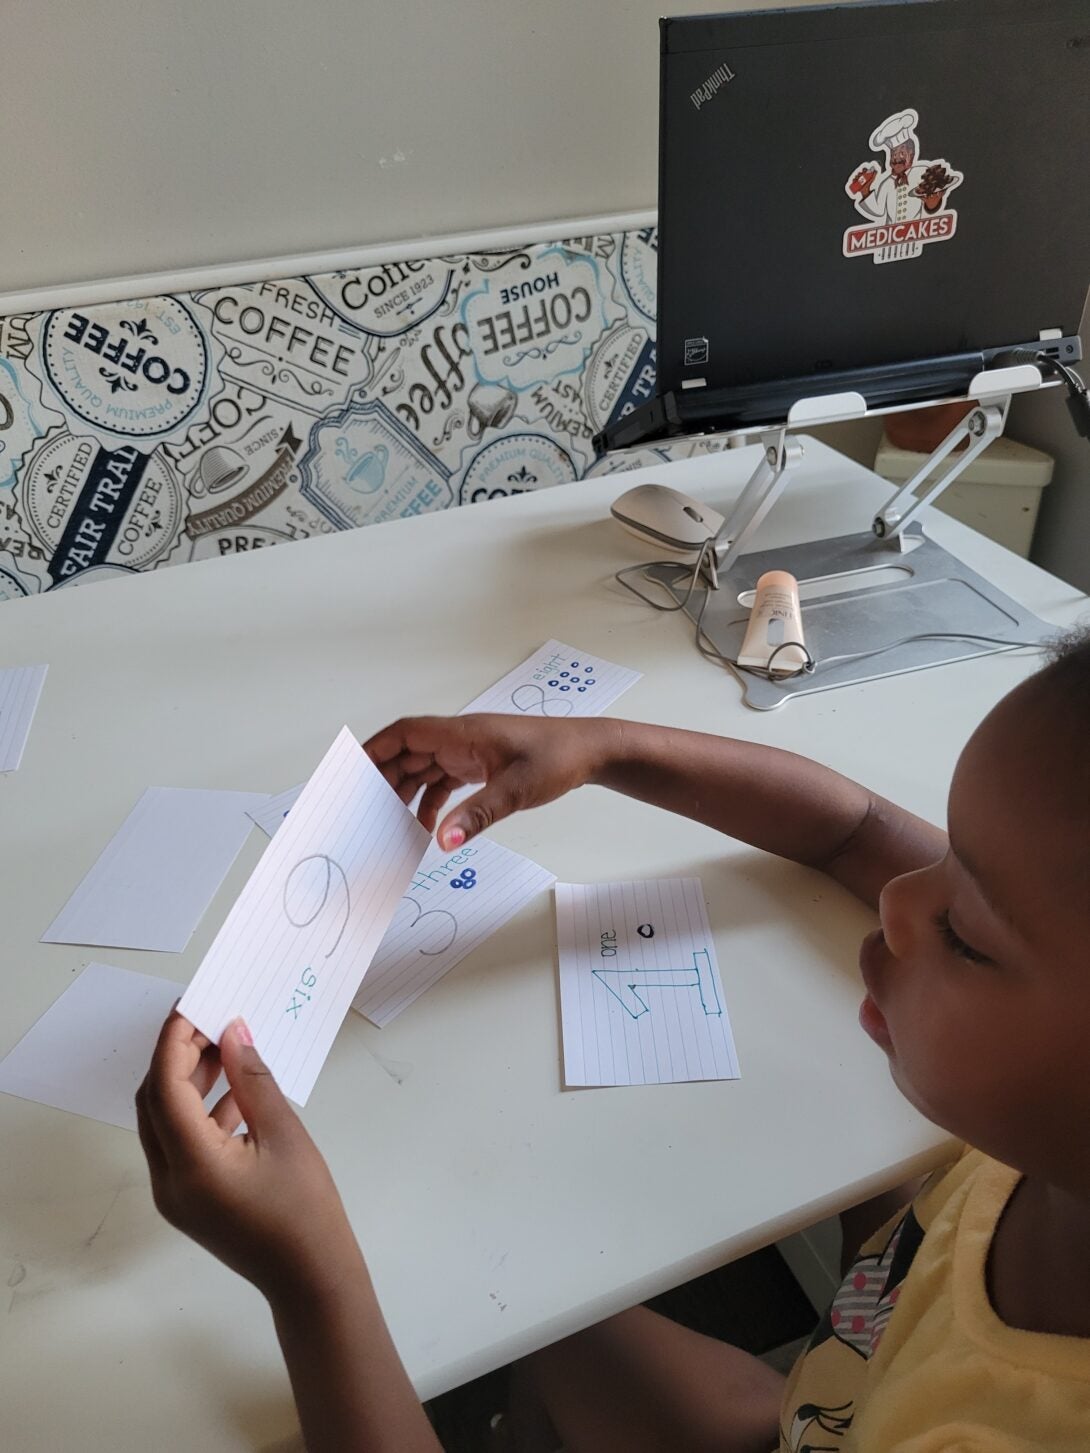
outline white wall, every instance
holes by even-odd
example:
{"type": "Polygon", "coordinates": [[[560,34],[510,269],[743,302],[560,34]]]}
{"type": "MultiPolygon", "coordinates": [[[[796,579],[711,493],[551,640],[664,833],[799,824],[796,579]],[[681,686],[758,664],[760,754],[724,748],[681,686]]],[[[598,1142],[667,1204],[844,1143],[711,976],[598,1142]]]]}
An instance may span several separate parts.
{"type": "MultiPolygon", "coordinates": [[[[517,223],[645,209],[656,201],[659,0],[308,0],[0,0],[0,132],[3,161],[0,291],[338,248],[517,223]]],[[[682,0],[674,13],[746,8],[736,0],[682,0]]]]}

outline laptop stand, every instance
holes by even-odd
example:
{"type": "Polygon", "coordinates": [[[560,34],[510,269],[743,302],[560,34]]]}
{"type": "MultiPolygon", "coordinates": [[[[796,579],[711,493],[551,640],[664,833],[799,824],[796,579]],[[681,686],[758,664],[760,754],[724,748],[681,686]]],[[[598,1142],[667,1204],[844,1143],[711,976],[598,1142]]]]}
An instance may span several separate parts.
{"type": "MultiPolygon", "coordinates": [[[[1030,364],[979,373],[967,393],[976,406],[875,516],[870,531],[760,552],[743,553],[799,465],[804,449],[793,430],[867,414],[866,403],[858,393],[799,400],[784,423],[761,433],[764,455],[721,529],[703,569],[708,599],[695,592],[684,609],[728,664],[736,660],[747,625],[756,581],[767,569],[785,569],[798,579],[805,640],[817,668],[811,673],[771,679],[736,668],[748,706],[771,710],[798,696],[1041,642],[1055,631],[926,535],[917,518],[1004,430],[1012,395],[1044,386],[1040,371],[1030,364]]],[[[644,574],[681,604],[692,577],[692,563],[649,565],[644,574]]]]}

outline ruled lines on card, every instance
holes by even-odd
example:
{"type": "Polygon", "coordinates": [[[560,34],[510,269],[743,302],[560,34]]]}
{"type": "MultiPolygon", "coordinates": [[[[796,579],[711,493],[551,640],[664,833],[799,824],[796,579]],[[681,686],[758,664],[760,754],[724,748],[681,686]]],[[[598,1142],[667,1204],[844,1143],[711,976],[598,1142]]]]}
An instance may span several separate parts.
{"type": "Polygon", "coordinates": [[[304,788],[225,921],[179,1007],[204,1033],[217,1042],[233,1017],[244,1017],[259,1051],[285,1093],[304,1105],[357,989],[428,844],[430,838],[378,772],[346,726],[304,788]]]}
{"type": "Polygon", "coordinates": [[[273,836],[302,792],[304,784],[300,784],[270,797],[261,805],[248,813],[249,818],[269,837],[273,836]]]}
{"type": "Polygon", "coordinates": [[[682,878],[585,885],[555,884],[565,1083],[569,1086],[633,1085],[738,1078],[739,1069],[700,879],[682,878]]]}
{"type": "Polygon", "coordinates": [[[449,854],[433,843],[417,868],[352,1006],[379,1027],[385,1026],[555,880],[555,875],[531,860],[483,837],[449,854]]]}
{"type": "Polygon", "coordinates": [[[0,773],[18,770],[20,764],[48,669],[48,665],[36,665],[0,669],[0,773]]]}

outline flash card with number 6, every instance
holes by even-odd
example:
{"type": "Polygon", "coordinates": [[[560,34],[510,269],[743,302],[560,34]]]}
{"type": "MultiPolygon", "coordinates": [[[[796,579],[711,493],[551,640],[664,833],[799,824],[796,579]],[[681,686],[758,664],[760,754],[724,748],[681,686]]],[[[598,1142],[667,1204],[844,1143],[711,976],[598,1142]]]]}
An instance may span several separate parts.
{"type": "Polygon", "coordinates": [[[286,1095],[304,1105],[366,970],[429,843],[429,835],[396,796],[346,726],[311,777],[238,898],[179,1005],[179,1010],[216,1043],[231,1020],[241,1015],[250,1028],[256,1046],[286,1095]]]}

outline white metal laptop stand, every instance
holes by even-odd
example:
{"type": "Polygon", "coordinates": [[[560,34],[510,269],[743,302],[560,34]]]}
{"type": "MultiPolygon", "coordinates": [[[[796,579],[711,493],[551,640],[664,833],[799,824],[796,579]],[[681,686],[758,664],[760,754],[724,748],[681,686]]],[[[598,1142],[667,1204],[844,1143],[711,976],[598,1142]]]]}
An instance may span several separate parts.
{"type": "MultiPolygon", "coordinates": [[[[768,711],[793,697],[1042,641],[1054,630],[926,536],[917,518],[1004,429],[1013,394],[1043,387],[1041,372],[1031,364],[981,372],[970,384],[967,397],[978,405],[954,428],[917,473],[900,488],[874,518],[869,531],[769,551],[742,553],[780,496],[804,451],[793,431],[867,414],[866,402],[856,393],[799,400],[785,422],[761,433],[764,456],[723,525],[703,568],[708,598],[695,591],[684,608],[727,663],[738,656],[757,579],[768,569],[786,569],[799,580],[805,642],[817,666],[813,672],[774,680],[739,671],[748,706],[768,711]]],[[[649,565],[645,574],[681,603],[692,579],[692,564],[649,565]]]]}

